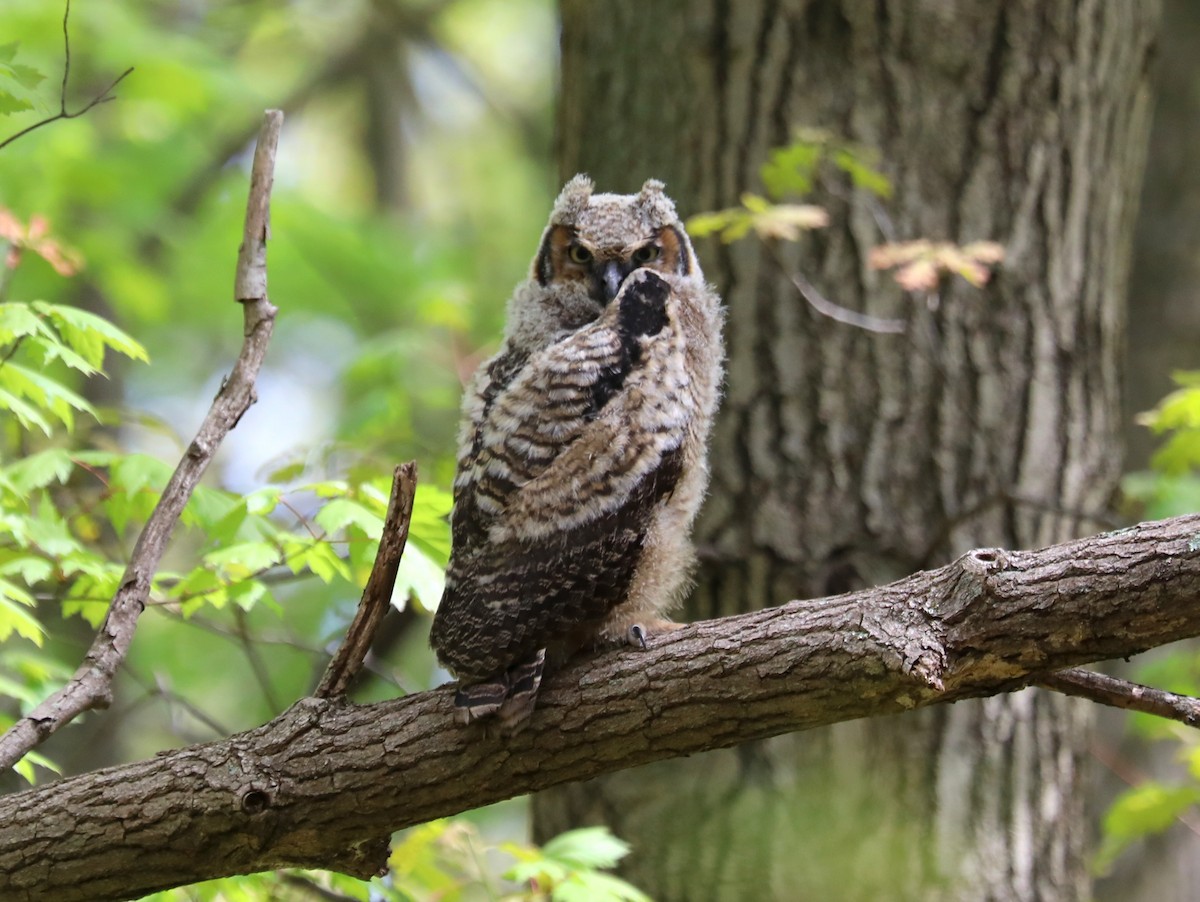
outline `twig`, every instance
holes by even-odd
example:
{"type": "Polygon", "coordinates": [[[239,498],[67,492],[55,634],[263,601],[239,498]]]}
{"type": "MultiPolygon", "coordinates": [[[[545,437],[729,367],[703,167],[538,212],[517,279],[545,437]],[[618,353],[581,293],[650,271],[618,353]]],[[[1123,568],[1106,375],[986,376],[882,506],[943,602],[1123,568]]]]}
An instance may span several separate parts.
{"type": "Polygon", "coordinates": [[[887,334],[899,334],[907,331],[908,321],[903,319],[882,318],[852,310],[837,304],[824,297],[815,286],[800,274],[791,272],[779,253],[778,249],[772,242],[763,242],[778,269],[789,277],[797,289],[812,308],[822,315],[835,321],[873,332],[887,334]]]}
{"type": "Polygon", "coordinates": [[[236,626],[236,638],[246,660],[252,671],[268,709],[273,712],[280,711],[281,707],[276,697],[271,683],[270,674],[262,655],[251,638],[247,629],[246,614],[242,608],[235,608],[234,615],[236,626]]]}
{"type": "Polygon", "coordinates": [[[1153,688],[1084,669],[1074,668],[1053,673],[1040,679],[1035,684],[1064,694],[1123,709],[1142,712],[1177,721],[1195,728],[1200,728],[1200,699],[1153,688]]]}
{"type": "Polygon", "coordinates": [[[392,491],[377,554],[354,619],[348,629],[346,639],[331,661],[314,693],[317,698],[331,698],[343,695],[361,668],[376,632],[388,609],[401,558],[408,536],[417,479],[416,463],[411,461],[395,468],[392,491]]]}
{"type": "Polygon", "coordinates": [[[82,108],[74,112],[67,111],[67,94],[71,60],[68,25],[70,9],[70,0],[66,1],[63,19],[64,52],[65,56],[60,96],[60,109],[58,113],[28,126],[0,142],[0,149],[29,133],[41,127],[62,119],[71,119],[81,116],[97,105],[116,99],[110,94],[121,81],[134,71],[134,67],[129,67],[116,78],[101,92],[82,108]]]}
{"type": "Polygon", "coordinates": [[[255,153],[242,249],[239,253],[236,297],[243,305],[245,338],[240,355],[137,540],[128,565],[105,618],[82,664],[67,684],[15,723],[0,739],[0,769],[10,768],[27,752],[84,711],[110,705],[114,675],[127,654],[140,615],[145,608],[152,580],[180,514],[222,441],[255,400],[254,383],[269,342],[277,310],[266,297],[265,247],[268,205],[275,157],[283,113],[267,111],[255,153]]]}

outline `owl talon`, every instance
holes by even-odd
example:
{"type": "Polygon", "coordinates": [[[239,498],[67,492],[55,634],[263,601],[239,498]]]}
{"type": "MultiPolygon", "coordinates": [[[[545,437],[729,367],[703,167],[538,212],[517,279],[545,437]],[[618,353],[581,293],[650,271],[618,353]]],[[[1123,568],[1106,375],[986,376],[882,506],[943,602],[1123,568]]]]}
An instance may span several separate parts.
{"type": "Polygon", "coordinates": [[[627,639],[629,644],[645,649],[647,645],[646,639],[647,635],[644,627],[640,624],[635,623],[628,628],[627,639]]]}

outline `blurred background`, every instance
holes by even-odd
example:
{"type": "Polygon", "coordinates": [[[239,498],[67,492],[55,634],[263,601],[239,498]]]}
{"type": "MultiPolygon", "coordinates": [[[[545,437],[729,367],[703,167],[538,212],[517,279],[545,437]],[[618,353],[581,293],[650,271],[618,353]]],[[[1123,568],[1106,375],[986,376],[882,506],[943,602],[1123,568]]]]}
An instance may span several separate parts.
{"type": "MultiPolygon", "coordinates": [[[[553,107],[558,68],[559,13],[552,0],[269,0],[77,2],[71,11],[70,110],[81,108],[131,65],[109,101],[79,117],[46,126],[0,150],[0,206],[23,224],[42,217],[55,241],[77,252],[82,267],[69,278],[32,252],[2,285],[0,301],[41,299],[82,308],[112,321],[146,348],[149,365],[109,353],[106,379],[81,380],[76,388],[102,415],[50,436],[8,424],[0,464],[53,447],[89,447],[175,460],[191,436],[240,347],[242,319],[231,294],[253,142],[267,106],[286,112],[271,210],[270,298],[281,310],[254,406],[226,441],[206,482],[216,514],[198,511],[174,542],[158,604],[143,618],[112,709],[59,733],[39,751],[65,775],[257,726],[310,690],[354,610],[371,530],[352,516],[318,525],[354,544],[349,570],[323,576],[249,558],[205,571],[224,585],[250,572],[264,590],[244,605],[209,586],[179,595],[195,558],[221,545],[233,498],[267,491],[257,534],[240,521],[232,533],[247,547],[276,529],[312,534],[318,498],[346,486],[366,513],[378,518],[392,464],[417,458],[423,484],[415,547],[432,569],[407,574],[405,610],[392,615],[355,697],[367,701],[427,688],[444,680],[426,647],[427,620],[419,612],[436,599],[462,381],[498,343],[508,294],[527,270],[555,190],[553,107]]],[[[1200,78],[1187,58],[1200,36],[1200,16],[1187,0],[1166,3],[1159,104],[1139,228],[1129,314],[1132,363],[1127,378],[1130,517],[1200,508],[1194,475],[1150,470],[1155,439],[1132,419],[1171,391],[1170,369],[1194,363],[1200,311],[1194,300],[1200,176],[1189,155],[1200,119],[1200,78]]],[[[0,139],[56,111],[63,56],[63,5],[45,0],[6,0],[0,10],[0,61],[44,76],[0,109],[0,139]]],[[[45,596],[36,610],[46,634],[40,646],[14,633],[0,649],[0,711],[12,716],[71,674],[93,637],[87,606],[45,596]]],[[[1174,728],[1105,714],[1095,754],[1117,792],[1143,784],[1158,766],[1180,772],[1174,728]]],[[[1148,805],[1168,832],[1138,841],[1149,862],[1194,847],[1200,828],[1191,795],[1148,805]]],[[[1140,675],[1185,691],[1197,688],[1194,654],[1159,655],[1140,675]]],[[[492,835],[525,836],[523,801],[481,818],[492,835]]],[[[120,564],[135,532],[100,530],[106,558],[120,564]]],[[[85,504],[64,514],[77,533],[88,524],[85,504]]],[[[0,779],[5,791],[25,784],[10,774],[0,779]]],[[[1117,869],[1147,871],[1127,857],[1117,869]]]]}
{"type": "MultiPolygon", "coordinates": [[[[3,149],[0,203],[22,222],[43,216],[56,240],[77,251],[84,265],[70,280],[30,253],[7,284],[6,299],[43,299],[75,304],[112,320],[146,347],[150,365],[109,355],[109,377],[80,384],[86,398],[109,411],[104,428],[80,421],[76,438],[174,460],[194,431],[241,345],[241,313],[231,294],[253,144],[265,107],[283,108],[286,117],[276,170],[269,252],[270,297],[281,311],[254,405],[225,442],[206,483],[242,494],[262,486],[286,467],[305,480],[345,477],[351,470],[388,473],[395,462],[416,458],[424,484],[449,487],[462,381],[497,344],[508,294],[529,266],[554,189],[549,163],[557,33],[554,6],[547,0],[460,2],[76,3],[71,12],[70,109],[81,108],[129,65],[135,69],[104,102],[77,119],[48,125],[3,149]]],[[[284,587],[275,610],[207,610],[190,619],[146,617],[114,709],[88,740],[63,736],[46,752],[70,772],[257,724],[309,689],[322,651],[358,600],[351,585],[304,578],[284,587]],[[271,642],[247,661],[246,638],[271,642]]],[[[0,43],[19,42],[14,60],[47,76],[36,91],[55,112],[63,55],[62,4],[17,0],[0,11],[0,43]]],[[[425,688],[435,677],[422,637],[387,663],[406,689],[425,688]]],[[[90,642],[87,624],[75,618],[47,627],[68,663],[90,642]]],[[[35,108],[3,118],[5,135],[47,114],[35,108]]],[[[172,552],[178,561],[196,547],[185,534],[172,552]]]]}

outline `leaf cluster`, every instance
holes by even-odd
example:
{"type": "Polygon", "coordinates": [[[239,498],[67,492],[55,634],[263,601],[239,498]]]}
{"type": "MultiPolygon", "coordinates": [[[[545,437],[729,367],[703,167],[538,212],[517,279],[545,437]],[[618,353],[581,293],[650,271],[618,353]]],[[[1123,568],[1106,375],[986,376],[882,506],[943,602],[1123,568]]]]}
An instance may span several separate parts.
{"type": "Polygon", "coordinates": [[[606,872],[630,851],[628,846],[603,827],[577,829],[560,835],[542,846],[488,841],[469,819],[438,820],[404,832],[393,848],[388,876],[368,882],[330,872],[287,871],[218,880],[148,896],[144,902],[258,902],[265,898],[285,902],[334,894],[348,902],[466,902],[489,899],[495,902],[649,902],[649,897],[626,882],[606,872]],[[514,861],[499,879],[493,875],[507,861],[514,861]]]}

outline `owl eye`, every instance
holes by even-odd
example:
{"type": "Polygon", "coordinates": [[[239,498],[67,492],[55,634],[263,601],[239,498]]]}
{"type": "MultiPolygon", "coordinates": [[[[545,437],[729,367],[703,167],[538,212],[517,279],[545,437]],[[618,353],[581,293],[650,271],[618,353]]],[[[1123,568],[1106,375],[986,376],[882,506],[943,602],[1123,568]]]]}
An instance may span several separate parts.
{"type": "Polygon", "coordinates": [[[568,256],[571,261],[578,264],[589,264],[593,259],[593,254],[585,247],[579,244],[571,244],[568,249],[568,256]]]}
{"type": "Polygon", "coordinates": [[[651,244],[639,248],[632,253],[632,260],[635,264],[642,265],[649,263],[657,259],[660,255],[660,249],[657,245],[651,244]]]}

